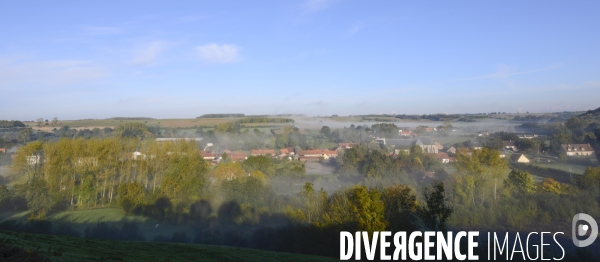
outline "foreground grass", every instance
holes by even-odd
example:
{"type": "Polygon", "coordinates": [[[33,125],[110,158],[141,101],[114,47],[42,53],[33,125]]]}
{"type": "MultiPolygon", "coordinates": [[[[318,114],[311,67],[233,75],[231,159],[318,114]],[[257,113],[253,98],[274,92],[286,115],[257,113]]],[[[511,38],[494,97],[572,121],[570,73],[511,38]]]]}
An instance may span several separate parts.
{"type": "MultiPolygon", "coordinates": [[[[102,208],[98,209],[71,211],[66,211],[50,215],[46,219],[56,226],[61,224],[68,225],[82,235],[87,227],[102,222],[110,226],[122,227],[125,222],[134,222],[138,227],[147,240],[152,240],[158,236],[169,237],[174,233],[179,232],[194,232],[191,227],[183,225],[176,225],[160,222],[154,219],[142,216],[129,215],[125,215],[121,209],[113,208],[102,208]]],[[[0,213],[0,221],[7,220],[11,220],[23,222],[27,222],[32,211],[22,211],[20,212],[6,212],[0,213]]]]}
{"type": "Polygon", "coordinates": [[[274,252],[232,247],[203,245],[150,242],[107,241],[61,236],[20,233],[9,231],[0,231],[0,242],[35,252],[53,261],[262,261],[336,261],[332,258],[295,254],[274,252]]]}

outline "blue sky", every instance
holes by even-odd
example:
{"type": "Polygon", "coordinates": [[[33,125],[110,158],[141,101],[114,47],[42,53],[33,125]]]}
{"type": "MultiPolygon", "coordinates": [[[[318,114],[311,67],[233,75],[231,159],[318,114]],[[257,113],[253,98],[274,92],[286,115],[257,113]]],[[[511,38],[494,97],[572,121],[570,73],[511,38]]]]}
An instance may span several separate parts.
{"type": "Polygon", "coordinates": [[[0,12],[0,119],[32,120],[39,117],[64,119],[105,118],[117,116],[137,116],[161,118],[187,118],[209,113],[344,115],[380,113],[413,114],[494,112],[550,112],[594,109],[600,106],[600,1],[386,1],[314,0],[286,1],[22,1],[4,2],[0,12]]]}

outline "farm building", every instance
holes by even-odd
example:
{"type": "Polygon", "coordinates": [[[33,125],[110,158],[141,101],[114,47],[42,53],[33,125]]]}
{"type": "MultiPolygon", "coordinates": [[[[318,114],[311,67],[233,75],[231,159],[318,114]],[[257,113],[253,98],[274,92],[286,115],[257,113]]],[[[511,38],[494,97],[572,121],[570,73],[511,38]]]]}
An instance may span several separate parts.
{"type": "Polygon", "coordinates": [[[566,154],[568,156],[585,156],[594,155],[594,150],[591,146],[590,144],[562,144],[561,146],[563,150],[566,154]]]}
{"type": "Polygon", "coordinates": [[[513,154],[510,156],[511,162],[516,163],[528,163],[530,162],[528,158],[524,157],[526,156],[522,154],[513,154]]]}

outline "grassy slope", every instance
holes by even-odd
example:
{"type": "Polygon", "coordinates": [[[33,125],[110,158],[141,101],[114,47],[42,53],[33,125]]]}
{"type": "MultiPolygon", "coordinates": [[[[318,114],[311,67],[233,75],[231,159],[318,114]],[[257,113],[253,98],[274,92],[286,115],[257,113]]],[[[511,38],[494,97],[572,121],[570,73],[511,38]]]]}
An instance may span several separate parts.
{"type": "Polygon", "coordinates": [[[337,259],[330,258],[286,253],[273,252],[240,248],[219,246],[147,242],[105,241],[62,236],[19,233],[7,231],[0,231],[0,240],[10,245],[20,247],[27,250],[36,251],[41,255],[49,258],[53,261],[262,261],[333,261],[337,259]]]}
{"type": "MultiPolygon", "coordinates": [[[[110,226],[113,225],[120,228],[126,222],[135,222],[148,241],[158,236],[170,237],[173,233],[180,232],[193,232],[192,227],[181,225],[175,225],[159,222],[151,218],[140,216],[126,216],[120,209],[112,208],[97,209],[76,211],[68,211],[50,215],[46,219],[55,225],[64,224],[69,225],[83,235],[84,230],[89,226],[94,225],[99,222],[103,222],[110,226]],[[157,223],[160,226],[156,227],[157,223]]],[[[22,212],[8,212],[0,213],[0,221],[8,219],[25,222],[30,214],[29,210],[22,212]]]]}

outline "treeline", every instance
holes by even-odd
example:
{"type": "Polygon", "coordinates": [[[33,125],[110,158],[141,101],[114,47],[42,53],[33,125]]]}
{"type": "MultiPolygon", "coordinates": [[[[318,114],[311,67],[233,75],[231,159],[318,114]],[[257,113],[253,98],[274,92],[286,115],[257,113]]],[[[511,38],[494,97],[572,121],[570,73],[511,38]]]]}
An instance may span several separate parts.
{"type": "Polygon", "coordinates": [[[248,123],[294,123],[294,120],[289,118],[269,117],[246,117],[239,120],[242,124],[248,123]]]}
{"type": "Polygon", "coordinates": [[[113,118],[108,118],[108,120],[153,120],[156,118],[142,117],[111,117],[113,118]]]}
{"type": "Polygon", "coordinates": [[[20,127],[25,127],[26,125],[20,121],[14,120],[0,120],[0,128],[20,127]]]}
{"type": "Polygon", "coordinates": [[[463,121],[467,121],[479,119],[484,119],[489,117],[487,114],[484,113],[480,114],[441,114],[407,115],[403,114],[399,115],[392,116],[399,119],[416,120],[422,120],[422,119],[434,121],[448,121],[452,120],[463,121]]]}
{"type": "Polygon", "coordinates": [[[245,116],[245,114],[237,113],[238,114],[234,113],[235,114],[205,114],[198,117],[196,118],[240,118],[245,116]]]}
{"type": "Polygon", "coordinates": [[[118,189],[121,185],[133,182],[143,185],[143,189],[156,194],[160,193],[169,197],[176,207],[189,204],[190,199],[183,198],[181,194],[196,195],[201,192],[206,179],[207,166],[199,152],[198,146],[192,142],[185,142],[156,144],[152,139],[142,143],[137,139],[121,139],[113,137],[104,139],[61,139],[55,142],[47,142],[35,141],[19,148],[12,166],[14,172],[25,177],[25,183],[15,185],[11,190],[12,202],[18,204],[26,203],[28,208],[42,215],[50,211],[58,211],[70,208],[86,208],[112,205],[115,201],[118,189]],[[145,152],[146,157],[135,157],[131,154],[137,150],[145,152]]]}

